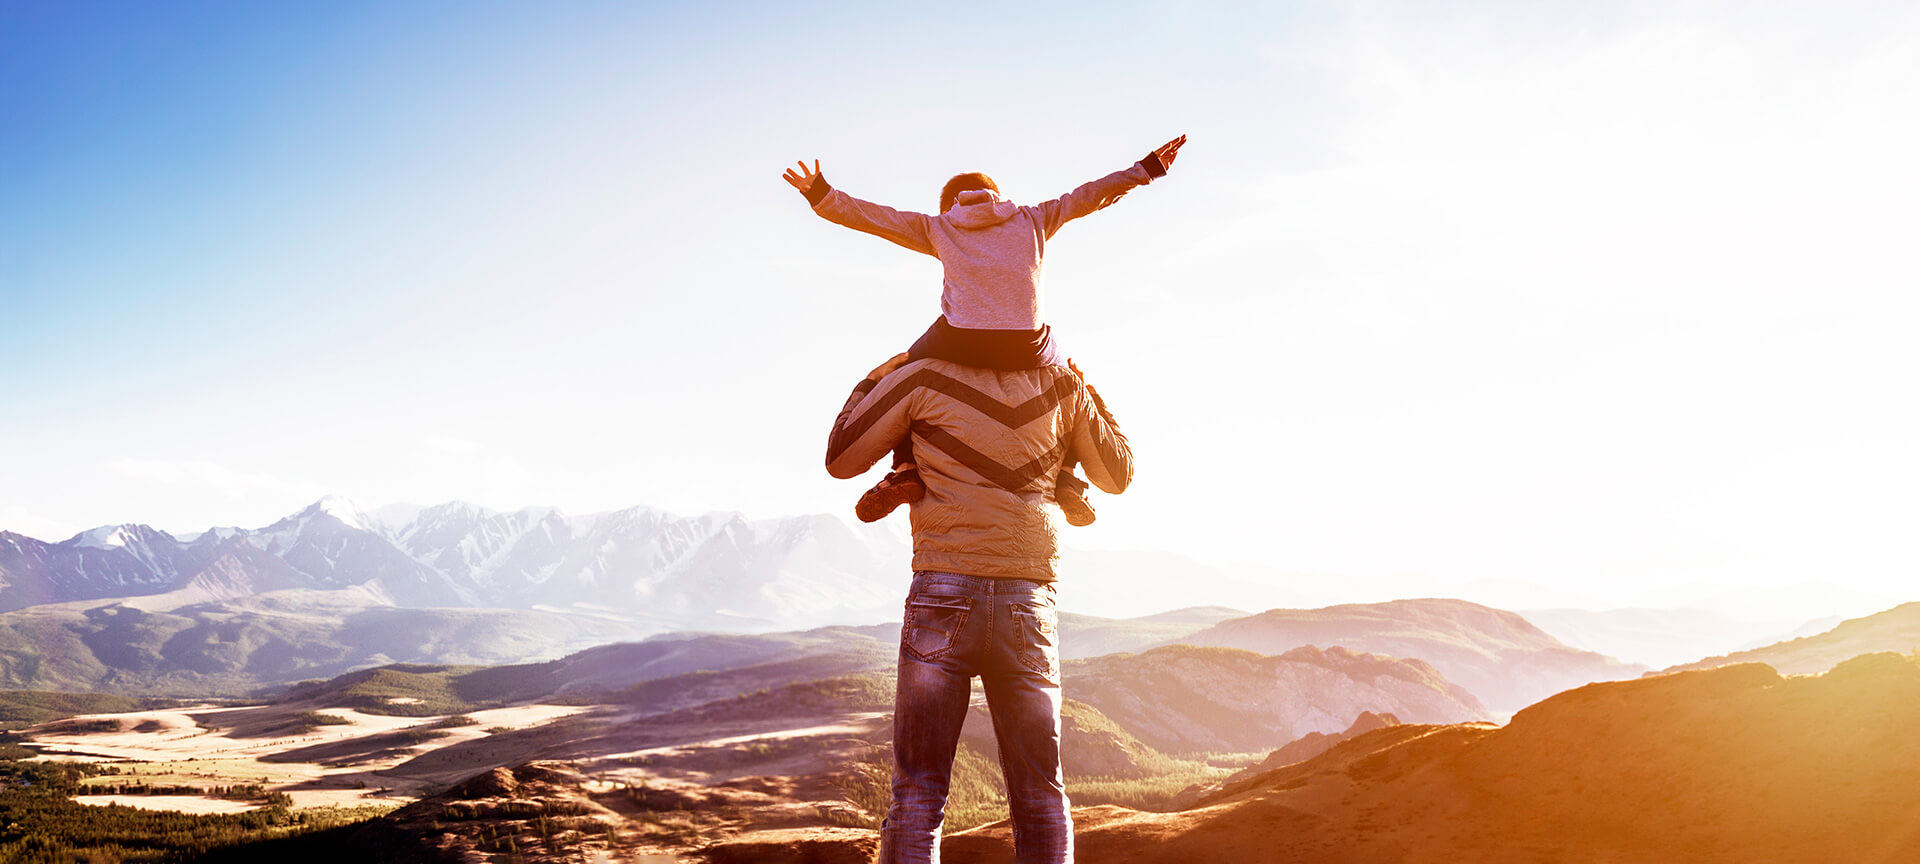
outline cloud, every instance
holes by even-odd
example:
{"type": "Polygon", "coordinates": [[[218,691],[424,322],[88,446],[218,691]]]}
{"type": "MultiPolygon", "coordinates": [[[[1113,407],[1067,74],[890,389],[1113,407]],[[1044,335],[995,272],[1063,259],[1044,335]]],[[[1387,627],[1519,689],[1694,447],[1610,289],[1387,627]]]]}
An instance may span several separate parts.
{"type": "Polygon", "coordinates": [[[477,455],[487,451],[485,445],[471,440],[440,434],[428,434],[420,437],[420,445],[431,451],[462,455],[477,455]]]}
{"type": "Polygon", "coordinates": [[[387,494],[396,500],[439,500],[451,497],[487,506],[511,509],[526,505],[530,492],[543,486],[541,473],[530,468],[512,452],[488,443],[442,433],[427,433],[417,436],[415,454],[395,480],[387,494]]]}
{"type": "Polygon", "coordinates": [[[123,477],[176,486],[186,486],[215,491],[229,500],[236,500],[259,493],[288,493],[304,498],[316,498],[327,493],[325,486],[308,480],[284,477],[264,472],[248,472],[205,461],[178,460],[119,459],[106,464],[107,470],[123,477]]]}

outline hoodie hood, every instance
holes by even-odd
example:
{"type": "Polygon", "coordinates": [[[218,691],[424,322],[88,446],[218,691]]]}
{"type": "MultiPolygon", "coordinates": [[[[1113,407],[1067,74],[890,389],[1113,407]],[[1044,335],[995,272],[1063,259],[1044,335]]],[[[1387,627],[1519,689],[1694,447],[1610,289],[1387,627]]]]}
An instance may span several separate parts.
{"type": "Polygon", "coordinates": [[[968,190],[958,194],[955,205],[945,215],[955,226],[965,229],[977,229],[991,227],[1008,221],[1019,210],[1016,205],[1001,198],[998,193],[991,190],[968,190]]]}

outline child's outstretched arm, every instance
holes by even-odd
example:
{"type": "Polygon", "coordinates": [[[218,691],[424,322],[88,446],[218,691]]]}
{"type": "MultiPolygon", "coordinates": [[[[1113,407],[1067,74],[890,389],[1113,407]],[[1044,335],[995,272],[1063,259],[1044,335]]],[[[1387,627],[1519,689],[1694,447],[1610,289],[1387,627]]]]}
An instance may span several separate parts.
{"type": "Polygon", "coordinates": [[[1132,189],[1165,175],[1186,140],[1186,136],[1182,135],[1157,148],[1131,167],[1085,184],[1060,197],[1037,206],[1045,235],[1050,238],[1067,222],[1099,210],[1117,201],[1132,189]]]}
{"type": "Polygon", "coordinates": [[[798,170],[789,169],[782,175],[785,180],[804,195],[817,214],[837,224],[887,239],[908,249],[930,255],[936,255],[929,236],[930,217],[924,214],[898,210],[858,199],[832,188],[825,180],[816,159],[810,172],[804,161],[798,162],[798,170]]]}

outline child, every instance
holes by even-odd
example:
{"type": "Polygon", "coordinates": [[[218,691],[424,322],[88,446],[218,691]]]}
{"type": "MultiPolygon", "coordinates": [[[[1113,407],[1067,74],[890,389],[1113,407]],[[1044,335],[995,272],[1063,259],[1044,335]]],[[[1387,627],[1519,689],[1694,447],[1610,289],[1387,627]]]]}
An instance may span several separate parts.
{"type": "MultiPolygon", "coordinates": [[[[1182,135],[1154,150],[1135,165],[1083,185],[1062,196],[1036,206],[1020,207],[1000,198],[994,180],[979,172],[953,176],[942,189],[939,216],[905,212],[857,199],[830,187],[815,160],[811,172],[803,160],[783,175],[825,219],[939,258],[943,266],[942,314],[909,350],[907,360],[936,358],[963,365],[1002,370],[1032,369],[1064,362],[1041,316],[1041,264],[1046,242],[1067,222],[1106,207],[1133,189],[1165,174],[1187,139],[1182,135]]],[[[912,457],[910,441],[904,441],[895,452],[893,471],[858,501],[855,512],[863,522],[877,521],[901,504],[920,500],[925,490],[912,457]]],[[[1088,483],[1074,475],[1072,463],[1063,465],[1056,478],[1056,499],[1070,524],[1084,527],[1096,517],[1084,495],[1088,483]]]]}

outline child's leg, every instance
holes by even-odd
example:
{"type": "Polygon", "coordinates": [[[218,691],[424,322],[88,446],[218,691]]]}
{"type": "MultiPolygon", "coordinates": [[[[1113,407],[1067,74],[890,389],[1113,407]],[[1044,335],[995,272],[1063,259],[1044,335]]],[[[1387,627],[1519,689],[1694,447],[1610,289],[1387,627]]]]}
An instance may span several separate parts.
{"type": "Polygon", "coordinates": [[[1090,484],[1074,474],[1076,463],[1070,458],[1061,465],[1055,476],[1055,490],[1056,502],[1061,508],[1069,524],[1078,527],[1092,524],[1096,518],[1094,509],[1086,497],[1090,484]]]}
{"type": "MultiPolygon", "coordinates": [[[[863,494],[856,504],[856,515],[862,522],[873,522],[885,517],[900,505],[921,500],[925,491],[914,461],[910,436],[903,436],[895,448],[892,469],[884,478],[863,494]]],[[[925,345],[932,337],[934,329],[930,328],[927,335],[923,335],[908,352],[909,361],[922,359],[926,356],[925,345]]]]}
{"type": "Polygon", "coordinates": [[[1034,330],[989,330],[960,328],[950,325],[943,316],[935,321],[908,351],[911,360],[931,358],[945,360],[959,365],[1007,371],[1034,369],[1065,363],[1064,355],[1052,335],[1050,327],[1044,325],[1034,330]]]}
{"type": "Polygon", "coordinates": [[[900,505],[920,500],[926,492],[916,466],[912,461],[910,442],[904,441],[896,450],[894,468],[885,477],[863,495],[856,504],[856,515],[862,522],[873,522],[885,517],[900,505]]]}

